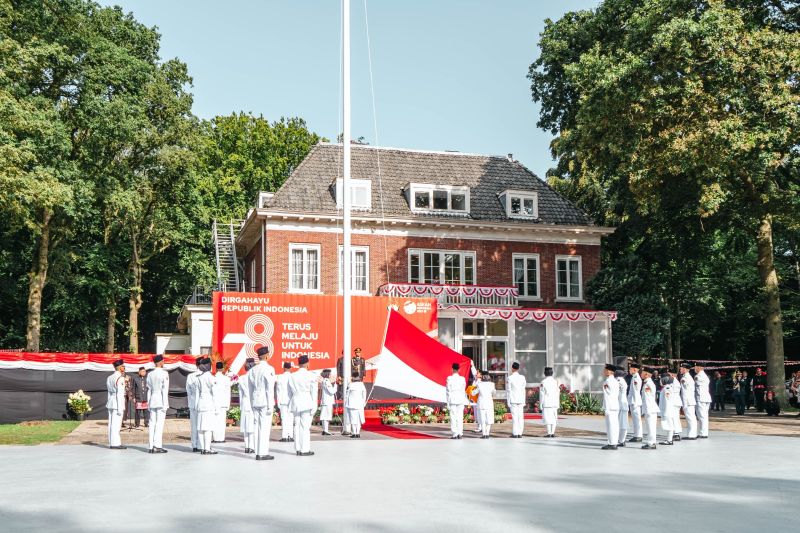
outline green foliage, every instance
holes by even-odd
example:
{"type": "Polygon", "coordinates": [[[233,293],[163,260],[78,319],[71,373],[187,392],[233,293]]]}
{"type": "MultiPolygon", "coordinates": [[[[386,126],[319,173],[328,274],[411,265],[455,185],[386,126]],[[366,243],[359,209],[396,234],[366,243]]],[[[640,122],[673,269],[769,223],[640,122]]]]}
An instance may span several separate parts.
{"type": "Polygon", "coordinates": [[[572,412],[590,414],[601,414],[603,411],[602,406],[602,402],[599,396],[586,392],[575,392],[575,403],[571,410],[572,412]]]}
{"type": "Polygon", "coordinates": [[[4,424],[0,425],[0,445],[32,445],[57,442],[70,433],[81,423],[77,421],[35,421],[33,422],[24,422],[17,424],[4,424]]]}
{"type": "Polygon", "coordinates": [[[241,411],[239,406],[232,406],[227,412],[227,419],[232,419],[237,426],[240,422],[241,416],[241,411]]]}

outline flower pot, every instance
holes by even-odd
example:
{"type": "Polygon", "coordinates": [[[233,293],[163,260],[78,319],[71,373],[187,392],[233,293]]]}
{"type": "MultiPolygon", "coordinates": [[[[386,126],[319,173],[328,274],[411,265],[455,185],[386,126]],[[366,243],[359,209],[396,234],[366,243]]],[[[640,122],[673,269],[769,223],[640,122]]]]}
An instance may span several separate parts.
{"type": "Polygon", "coordinates": [[[85,413],[77,413],[76,417],[77,421],[81,422],[85,420],[85,413]]]}

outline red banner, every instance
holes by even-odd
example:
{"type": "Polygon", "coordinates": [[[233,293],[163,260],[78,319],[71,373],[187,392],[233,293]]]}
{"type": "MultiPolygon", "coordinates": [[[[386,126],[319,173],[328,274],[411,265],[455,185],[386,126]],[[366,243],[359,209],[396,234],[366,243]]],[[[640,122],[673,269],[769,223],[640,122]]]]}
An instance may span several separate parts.
{"type": "MultiPolygon", "coordinates": [[[[256,350],[264,345],[270,348],[270,364],[278,371],[287,360],[296,366],[299,357],[304,355],[310,358],[310,369],[334,368],[342,353],[343,339],[343,300],[342,296],[216,292],[213,297],[214,328],[212,337],[213,349],[227,364],[233,372],[239,372],[246,358],[256,356],[256,350]]],[[[437,305],[434,299],[363,296],[353,296],[352,301],[352,348],[361,347],[363,359],[368,360],[380,354],[390,308],[396,310],[423,332],[430,333],[438,328],[437,305]]]]}

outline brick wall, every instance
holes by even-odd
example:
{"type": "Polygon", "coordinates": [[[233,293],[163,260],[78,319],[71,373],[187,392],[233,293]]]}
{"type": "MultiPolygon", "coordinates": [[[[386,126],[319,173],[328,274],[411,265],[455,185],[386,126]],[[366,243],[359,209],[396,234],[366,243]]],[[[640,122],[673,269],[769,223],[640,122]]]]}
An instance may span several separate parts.
{"type": "Polygon", "coordinates": [[[263,292],[263,279],[262,274],[263,270],[262,266],[261,245],[261,240],[260,236],[256,243],[250,251],[245,257],[244,262],[245,287],[247,291],[263,292]],[[253,261],[255,258],[255,288],[251,287],[251,273],[253,269],[253,261]]]}
{"type": "MultiPolygon", "coordinates": [[[[576,245],[541,243],[518,243],[498,241],[447,239],[420,237],[389,237],[355,234],[351,236],[353,246],[369,246],[369,288],[371,294],[376,294],[379,286],[388,282],[408,283],[408,248],[474,251],[476,255],[476,281],[478,285],[513,286],[512,253],[539,253],[540,273],[540,294],[542,300],[525,306],[537,306],[575,308],[588,308],[588,303],[575,303],[555,302],[555,255],[578,255],[582,256],[583,286],[600,270],[600,245],[576,245]]],[[[267,230],[267,279],[266,292],[288,292],[289,243],[321,244],[321,287],[324,294],[336,294],[338,290],[338,247],[341,243],[342,235],[333,233],[267,230]]]]}

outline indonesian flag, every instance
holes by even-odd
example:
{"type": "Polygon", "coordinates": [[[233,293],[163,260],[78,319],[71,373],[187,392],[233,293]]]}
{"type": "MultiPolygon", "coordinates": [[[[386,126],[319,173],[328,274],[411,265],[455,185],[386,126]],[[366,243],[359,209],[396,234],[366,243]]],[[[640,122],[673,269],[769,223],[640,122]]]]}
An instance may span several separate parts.
{"type": "Polygon", "coordinates": [[[471,360],[425,334],[400,314],[392,310],[389,315],[385,338],[377,366],[378,371],[373,385],[382,387],[418,398],[441,402],[446,402],[446,379],[452,372],[453,363],[459,363],[459,373],[468,380],[471,368],[471,360]]]}

